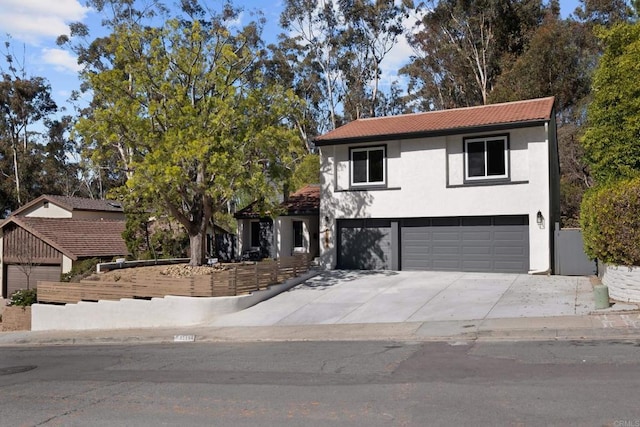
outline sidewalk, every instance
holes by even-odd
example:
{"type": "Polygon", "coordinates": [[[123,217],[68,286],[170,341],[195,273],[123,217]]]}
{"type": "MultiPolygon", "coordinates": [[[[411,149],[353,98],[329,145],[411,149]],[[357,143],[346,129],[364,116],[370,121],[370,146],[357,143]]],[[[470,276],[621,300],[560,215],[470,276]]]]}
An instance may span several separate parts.
{"type": "Polygon", "coordinates": [[[350,324],[211,327],[198,327],[174,329],[140,329],[118,330],[47,332],[21,331],[0,333],[0,346],[126,344],[146,344],[202,342],[308,341],[371,341],[378,340],[424,342],[429,341],[476,341],[521,340],[567,340],[640,339],[640,312],[606,312],[580,316],[487,319],[475,321],[444,321],[350,324]]]}

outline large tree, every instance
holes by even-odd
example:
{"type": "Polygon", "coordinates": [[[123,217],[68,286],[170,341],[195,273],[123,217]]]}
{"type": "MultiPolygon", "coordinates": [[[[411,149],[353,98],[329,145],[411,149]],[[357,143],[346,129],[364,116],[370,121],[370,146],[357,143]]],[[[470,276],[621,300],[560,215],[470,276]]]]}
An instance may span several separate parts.
{"type": "Polygon", "coordinates": [[[258,59],[260,54],[260,26],[256,22],[234,31],[231,24],[238,16],[238,11],[227,4],[220,13],[206,11],[194,1],[182,3],[182,16],[166,20],[161,26],[143,25],[131,20],[116,22],[108,39],[100,41],[100,60],[92,59],[92,63],[100,63],[102,68],[88,67],[83,74],[84,83],[94,92],[93,104],[88,114],[77,123],[76,130],[99,163],[101,157],[118,158],[120,167],[127,175],[125,197],[151,201],[154,213],[169,215],[181,223],[189,235],[191,265],[201,264],[204,257],[203,241],[214,214],[238,193],[249,194],[266,202],[273,200],[281,182],[287,178],[303,144],[291,123],[299,104],[291,90],[265,83],[258,59]]]}
{"type": "Polygon", "coordinates": [[[544,13],[544,8],[541,0],[443,0],[423,2],[418,9],[418,14],[422,17],[410,35],[410,42],[414,49],[412,61],[400,71],[409,77],[408,89],[411,102],[421,111],[486,104],[501,69],[501,61],[508,57],[515,58],[522,53],[531,29],[538,25],[544,13]]]}
{"type": "Polygon", "coordinates": [[[640,22],[634,23],[619,23],[608,29],[601,28],[599,34],[605,49],[593,79],[593,102],[588,106],[587,127],[582,140],[587,161],[596,180],[602,182],[637,176],[640,172],[640,78],[640,22]]]}
{"type": "Polygon", "coordinates": [[[69,162],[67,155],[72,149],[68,139],[69,117],[55,117],[59,111],[51,96],[51,88],[46,79],[38,76],[29,76],[23,64],[13,55],[10,42],[5,42],[5,68],[0,69],[0,218],[26,202],[45,193],[62,194],[71,194],[77,190],[75,166],[69,162]]]}

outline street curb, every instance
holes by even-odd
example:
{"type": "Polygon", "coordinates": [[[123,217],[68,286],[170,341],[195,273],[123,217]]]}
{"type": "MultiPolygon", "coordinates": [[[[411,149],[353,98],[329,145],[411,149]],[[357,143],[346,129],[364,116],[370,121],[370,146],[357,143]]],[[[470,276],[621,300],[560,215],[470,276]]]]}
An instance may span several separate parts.
{"type": "MultiPolygon", "coordinates": [[[[166,344],[183,345],[202,343],[288,342],[355,341],[447,342],[457,341],[480,342],[523,341],[573,341],[596,340],[640,340],[640,327],[615,327],[587,326],[568,328],[560,324],[535,328],[533,320],[531,328],[506,328],[484,329],[481,322],[472,329],[453,331],[452,322],[423,322],[315,325],[246,327],[202,327],[162,329],[114,330],[62,332],[10,332],[0,333],[0,347],[19,346],[45,346],[166,344]]],[[[559,318],[557,323],[581,322],[585,324],[593,323],[597,320],[592,316],[576,316],[565,319],[559,318]]],[[[492,319],[494,324],[509,324],[516,319],[492,319]]]]}

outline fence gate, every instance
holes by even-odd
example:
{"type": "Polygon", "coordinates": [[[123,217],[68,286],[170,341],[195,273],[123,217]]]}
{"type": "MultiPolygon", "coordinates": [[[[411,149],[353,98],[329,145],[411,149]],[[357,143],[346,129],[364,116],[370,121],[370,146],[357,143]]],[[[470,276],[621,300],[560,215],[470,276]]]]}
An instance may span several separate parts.
{"type": "Polygon", "coordinates": [[[597,274],[597,265],[595,260],[590,260],[584,251],[582,235],[581,230],[576,228],[560,229],[558,224],[556,224],[555,235],[555,274],[571,276],[585,276],[597,274]]]}

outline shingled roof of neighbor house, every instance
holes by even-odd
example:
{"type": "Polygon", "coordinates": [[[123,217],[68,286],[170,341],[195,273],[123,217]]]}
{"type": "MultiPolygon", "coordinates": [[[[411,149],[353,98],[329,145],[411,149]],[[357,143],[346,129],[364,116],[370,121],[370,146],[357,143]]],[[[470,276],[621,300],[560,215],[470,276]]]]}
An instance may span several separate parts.
{"type": "Polygon", "coordinates": [[[316,138],[314,143],[319,146],[350,142],[371,141],[378,141],[386,139],[398,139],[415,137],[434,136],[497,128],[501,125],[508,127],[528,126],[549,121],[553,115],[554,97],[543,98],[513,102],[480,106],[375,118],[368,118],[356,120],[316,138]]]}
{"type": "Polygon", "coordinates": [[[285,201],[280,205],[286,210],[289,215],[302,214],[310,214],[319,213],[320,201],[320,185],[307,185],[294,193],[285,201]]]}
{"type": "Polygon", "coordinates": [[[126,255],[128,251],[122,234],[125,229],[125,221],[101,220],[84,220],[65,218],[48,218],[12,216],[1,226],[6,227],[11,222],[23,228],[74,260],[84,257],[92,257],[126,255]]]}
{"type": "MultiPolygon", "coordinates": [[[[309,184],[290,195],[287,200],[283,201],[279,206],[285,210],[284,215],[315,215],[319,214],[320,200],[320,186],[316,184],[309,184]]],[[[269,212],[262,213],[256,209],[258,202],[254,202],[237,212],[234,216],[239,219],[259,218],[264,216],[268,216],[269,212]]]]}
{"type": "Polygon", "coordinates": [[[11,215],[21,215],[19,214],[43,201],[47,201],[60,206],[70,211],[76,210],[87,211],[118,212],[123,212],[122,204],[118,201],[110,200],[102,200],[68,196],[48,195],[42,195],[12,212],[11,215]]]}

